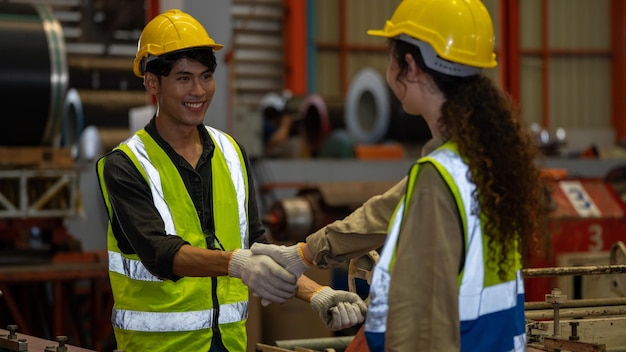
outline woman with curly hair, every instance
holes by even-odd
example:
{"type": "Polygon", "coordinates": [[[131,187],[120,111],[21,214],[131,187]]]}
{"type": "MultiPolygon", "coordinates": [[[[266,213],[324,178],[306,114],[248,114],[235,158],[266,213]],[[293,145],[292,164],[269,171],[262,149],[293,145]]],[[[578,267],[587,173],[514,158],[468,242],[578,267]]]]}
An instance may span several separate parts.
{"type": "Polygon", "coordinates": [[[540,153],[516,112],[508,95],[482,74],[482,69],[496,67],[493,27],[489,13],[479,0],[403,0],[381,30],[369,30],[368,34],[388,38],[390,51],[386,82],[409,114],[424,116],[433,137],[424,147],[423,155],[411,168],[407,177],[386,193],[371,199],[349,216],[333,223],[307,237],[306,242],[292,246],[253,245],[252,252],[268,254],[297,276],[310,265],[322,267],[334,266],[378,246],[384,237],[385,243],[373,273],[365,331],[369,350],[375,351],[524,351],[526,347],[524,310],[523,259],[546,223],[544,188],[536,161],[540,153]]]}

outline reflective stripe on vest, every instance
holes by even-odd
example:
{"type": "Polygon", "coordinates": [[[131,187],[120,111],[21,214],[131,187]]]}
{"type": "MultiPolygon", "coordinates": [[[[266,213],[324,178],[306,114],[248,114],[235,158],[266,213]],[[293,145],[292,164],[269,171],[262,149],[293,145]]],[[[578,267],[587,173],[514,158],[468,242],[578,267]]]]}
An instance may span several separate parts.
{"type": "MultiPolygon", "coordinates": [[[[483,248],[483,237],[480,219],[472,210],[473,201],[472,194],[476,186],[467,179],[468,167],[450,144],[446,144],[420,160],[418,164],[430,161],[438,170],[454,194],[458,208],[463,212],[462,217],[466,243],[466,253],[463,273],[461,274],[459,294],[459,316],[461,323],[461,351],[480,350],[487,345],[507,345],[501,351],[511,350],[524,351],[526,347],[524,326],[516,320],[524,321],[523,309],[524,293],[521,270],[516,271],[515,279],[497,284],[485,286],[485,268],[483,248]],[[501,343],[503,336],[497,335],[490,339],[480,339],[484,334],[484,325],[504,323],[505,329],[512,339],[501,343]]],[[[397,210],[392,219],[388,237],[381,253],[379,261],[374,269],[370,291],[370,302],[365,324],[365,329],[371,352],[384,350],[384,336],[388,311],[388,291],[401,224],[404,216],[405,199],[410,201],[415,179],[409,179],[406,196],[401,200],[397,210]]],[[[410,173],[415,178],[417,172],[410,173]]]]}
{"type": "MultiPolygon", "coordinates": [[[[215,309],[194,310],[183,312],[157,312],[122,309],[114,307],[112,320],[114,328],[126,330],[149,332],[179,332],[210,328],[213,322],[211,318],[215,313],[215,309]]],[[[229,138],[220,131],[207,126],[207,130],[214,141],[216,146],[223,155],[232,181],[237,199],[237,211],[239,234],[239,241],[241,248],[246,248],[248,239],[247,208],[247,192],[244,172],[239,153],[229,138]]],[[[124,143],[133,154],[145,173],[151,192],[154,205],[158,211],[164,223],[166,234],[171,235],[178,235],[173,215],[165,198],[159,172],[152,163],[143,141],[139,135],[135,134],[124,143]]],[[[120,274],[129,279],[148,282],[164,282],[159,278],[153,275],[139,260],[127,257],[116,251],[108,250],[109,271],[120,274]]],[[[221,304],[219,308],[219,324],[245,321],[248,311],[248,301],[241,301],[233,303],[221,304]]]]}
{"type": "Polygon", "coordinates": [[[246,248],[248,241],[247,204],[246,199],[246,191],[247,193],[243,172],[242,173],[243,167],[240,162],[239,155],[230,139],[220,131],[211,127],[205,126],[224,155],[228,168],[230,172],[237,196],[238,202],[239,224],[242,243],[242,248],[246,248]]]}
{"type": "Polygon", "coordinates": [[[390,280],[390,274],[389,272],[391,260],[399,234],[402,217],[404,210],[404,198],[403,196],[392,218],[390,229],[378,261],[373,270],[369,298],[368,311],[366,317],[364,330],[368,332],[379,333],[384,333],[386,330],[386,321],[388,309],[388,287],[390,280]]]}
{"type": "MultiPolygon", "coordinates": [[[[237,152],[228,138],[219,131],[206,125],[208,131],[216,142],[225,157],[237,195],[238,203],[239,223],[241,238],[241,248],[246,248],[248,241],[246,206],[246,192],[242,169],[237,152]]],[[[166,233],[170,235],[178,235],[167,203],[164,198],[159,173],[150,161],[144,144],[139,136],[135,135],[125,143],[135,155],[144,169],[147,173],[154,204],[164,222],[166,233]]],[[[109,270],[124,275],[135,280],[152,281],[163,281],[157,277],[151,274],[140,261],[123,257],[119,252],[109,251],[109,270]]]]}
{"type": "MultiPolygon", "coordinates": [[[[184,312],[141,312],[118,309],[113,311],[112,317],[113,325],[118,328],[135,331],[164,332],[171,332],[197,330],[212,328],[214,309],[198,311],[184,312]]],[[[220,305],[219,325],[241,321],[247,318],[248,306],[248,302],[239,302],[237,303],[220,305]]]]}

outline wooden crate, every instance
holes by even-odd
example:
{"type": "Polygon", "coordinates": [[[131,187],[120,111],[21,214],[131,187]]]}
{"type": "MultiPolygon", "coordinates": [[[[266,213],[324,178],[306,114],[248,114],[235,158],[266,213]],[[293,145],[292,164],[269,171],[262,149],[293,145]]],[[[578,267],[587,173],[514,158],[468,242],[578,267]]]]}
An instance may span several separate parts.
{"type": "Polygon", "coordinates": [[[72,169],[74,165],[71,150],[70,148],[63,148],[39,146],[27,146],[23,147],[5,146],[0,146],[0,169],[32,168],[35,169],[72,169]]]}

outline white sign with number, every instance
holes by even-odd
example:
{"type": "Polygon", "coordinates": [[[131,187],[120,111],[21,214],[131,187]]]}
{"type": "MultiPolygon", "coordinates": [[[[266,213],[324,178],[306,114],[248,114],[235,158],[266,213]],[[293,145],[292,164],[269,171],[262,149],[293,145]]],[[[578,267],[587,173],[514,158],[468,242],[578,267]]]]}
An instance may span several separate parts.
{"type": "Polygon", "coordinates": [[[580,217],[586,218],[593,217],[600,217],[601,215],[600,211],[584,188],[581,182],[577,181],[560,181],[559,186],[566,196],[580,217]]]}

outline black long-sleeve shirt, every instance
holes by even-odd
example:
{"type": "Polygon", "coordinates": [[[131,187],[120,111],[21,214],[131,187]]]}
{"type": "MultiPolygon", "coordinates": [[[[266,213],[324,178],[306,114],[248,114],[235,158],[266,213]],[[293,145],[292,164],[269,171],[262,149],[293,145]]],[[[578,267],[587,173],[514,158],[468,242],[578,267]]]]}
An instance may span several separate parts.
{"type": "MultiPolygon", "coordinates": [[[[126,154],[120,151],[113,151],[107,155],[103,173],[113,211],[111,222],[114,235],[122,252],[126,254],[137,254],[146,268],[162,279],[177,280],[181,278],[173,273],[173,257],[181,246],[189,243],[178,236],[173,236],[165,233],[165,225],[153,202],[149,185],[126,154]]],[[[144,128],[167,154],[176,166],[193,202],[210,249],[221,234],[216,234],[213,215],[211,158],[215,147],[205,127],[199,124],[198,129],[203,142],[203,151],[195,169],[181,156],[159,135],[153,118],[144,128]]],[[[249,245],[255,242],[265,242],[264,229],[259,217],[254,185],[249,166],[249,162],[244,149],[240,144],[248,174],[248,207],[249,245]]]]}

